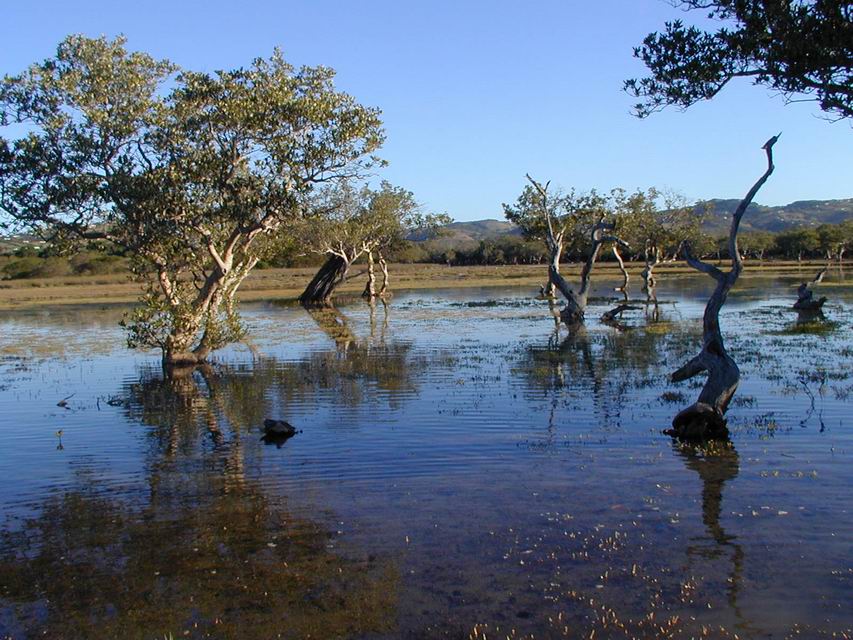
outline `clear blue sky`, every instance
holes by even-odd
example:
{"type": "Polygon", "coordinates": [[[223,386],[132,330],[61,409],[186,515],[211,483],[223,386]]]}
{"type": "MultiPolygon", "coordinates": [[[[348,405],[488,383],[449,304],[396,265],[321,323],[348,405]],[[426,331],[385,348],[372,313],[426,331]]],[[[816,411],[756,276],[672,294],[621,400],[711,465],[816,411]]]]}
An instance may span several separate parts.
{"type": "Polygon", "coordinates": [[[671,17],[693,18],[661,0],[425,1],[388,0],[262,1],[70,1],[6,2],[0,27],[0,73],[17,73],[30,63],[51,56],[60,40],[69,33],[113,36],[124,32],[131,47],[200,71],[239,67],[279,46],[293,64],[324,64],[338,70],[337,84],[363,103],[382,108],[388,139],[382,155],[391,163],[382,176],[411,190],[431,210],[447,212],[460,221],[501,216],[501,203],[514,200],[524,184],[524,173],[582,190],[657,186],[675,189],[691,199],[742,196],[763,168],[762,144],[771,134],[785,132],[776,149],[777,171],[756,199],[762,204],[783,204],[796,200],[853,197],[853,129],[848,123],[826,123],[814,103],[788,105],[762,88],[743,83],[727,87],[719,97],[684,112],[669,110],[640,121],[629,114],[632,99],[620,90],[624,78],[643,74],[644,67],[632,57],[632,47],[671,17]]]}

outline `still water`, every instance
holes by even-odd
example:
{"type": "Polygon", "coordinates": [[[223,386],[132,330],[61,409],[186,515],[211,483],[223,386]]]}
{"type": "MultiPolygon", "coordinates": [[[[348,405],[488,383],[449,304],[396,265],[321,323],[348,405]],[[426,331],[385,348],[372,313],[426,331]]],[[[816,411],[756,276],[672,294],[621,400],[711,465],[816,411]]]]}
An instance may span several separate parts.
{"type": "Polygon", "coordinates": [[[118,324],[125,307],[70,307],[4,313],[0,327],[0,638],[414,638],[849,637],[853,628],[853,426],[850,415],[853,290],[835,273],[820,293],[829,297],[824,321],[796,324],[794,278],[741,278],[721,316],[728,347],[743,372],[741,385],[728,414],[732,442],[704,450],[679,446],[662,433],[677,412],[694,401],[702,381],[671,385],[667,375],[698,352],[709,279],[683,277],[660,282],[657,305],[627,312],[618,327],[599,323],[613,284],[599,283],[585,329],[573,335],[557,327],[547,304],[521,288],[399,292],[387,306],[352,299],[323,314],[272,301],[245,306],[248,342],[217,354],[211,366],[180,380],[163,380],[157,354],[127,351],[118,324]],[[288,419],[302,431],[284,444],[261,441],[264,418],[288,419]]]}

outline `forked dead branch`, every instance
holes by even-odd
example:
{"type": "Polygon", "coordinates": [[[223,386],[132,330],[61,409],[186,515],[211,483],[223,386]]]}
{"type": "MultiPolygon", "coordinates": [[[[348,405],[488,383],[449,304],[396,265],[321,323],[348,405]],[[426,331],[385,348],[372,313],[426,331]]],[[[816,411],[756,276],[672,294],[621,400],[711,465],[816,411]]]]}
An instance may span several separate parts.
{"type": "Polygon", "coordinates": [[[549,265],[549,288],[554,287],[566,298],[566,304],[560,313],[561,320],[569,326],[577,325],[583,322],[588,300],[592,270],[603,246],[611,243],[627,249],[628,245],[616,236],[607,234],[615,229],[615,224],[604,221],[603,216],[593,225],[591,232],[591,246],[580,276],[580,287],[576,293],[559,271],[559,259],[563,249],[565,227],[560,228],[552,222],[552,215],[548,205],[548,188],[550,183],[542,185],[536,181],[528,173],[527,178],[541,197],[541,209],[546,221],[546,241],[551,258],[549,265]]]}
{"type": "Polygon", "coordinates": [[[683,250],[686,261],[692,267],[712,277],[717,282],[716,287],[706,306],[703,319],[703,347],[699,354],[671,375],[672,382],[684,381],[706,371],[708,377],[696,403],[681,411],[674,419],[669,434],[682,439],[697,440],[709,438],[726,438],[728,434],[724,415],[739,383],[740,373],[736,363],[726,351],[719,323],[719,313],[729,293],[743,270],[743,261],[738,249],[737,238],[741,220],[749,204],[774,170],[772,150],[779,136],[769,138],[763,147],[767,158],[767,168],[742,200],[733,215],[729,236],[728,246],[732,265],[730,270],[726,272],[693,256],[689,244],[685,244],[683,250]]]}

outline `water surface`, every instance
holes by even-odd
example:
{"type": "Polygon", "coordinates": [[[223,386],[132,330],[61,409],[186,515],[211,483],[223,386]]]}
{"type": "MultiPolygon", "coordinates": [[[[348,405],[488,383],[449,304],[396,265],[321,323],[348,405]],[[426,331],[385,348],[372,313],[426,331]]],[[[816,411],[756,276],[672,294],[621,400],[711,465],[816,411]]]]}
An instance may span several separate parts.
{"type": "Polygon", "coordinates": [[[657,304],[627,313],[617,327],[596,321],[613,297],[612,284],[600,282],[586,328],[571,335],[556,325],[547,303],[518,288],[399,292],[387,306],[351,299],[334,312],[314,313],[275,300],[245,306],[249,342],[218,353],[212,365],[180,380],[164,380],[156,354],[127,351],[118,324],[125,307],[66,307],[0,316],[0,490],[0,637],[199,638],[428,638],[691,637],[836,637],[853,629],[853,522],[848,499],[852,477],[850,412],[853,292],[836,274],[828,279],[826,320],[797,324],[793,279],[742,278],[723,311],[723,332],[744,377],[729,413],[732,442],[705,449],[678,446],[661,433],[679,410],[696,400],[702,380],[673,385],[667,377],[701,347],[701,314],[712,284],[707,277],[662,281],[657,304]],[[266,417],[286,418],[303,431],[279,446],[261,441],[261,424],[266,417]]]}

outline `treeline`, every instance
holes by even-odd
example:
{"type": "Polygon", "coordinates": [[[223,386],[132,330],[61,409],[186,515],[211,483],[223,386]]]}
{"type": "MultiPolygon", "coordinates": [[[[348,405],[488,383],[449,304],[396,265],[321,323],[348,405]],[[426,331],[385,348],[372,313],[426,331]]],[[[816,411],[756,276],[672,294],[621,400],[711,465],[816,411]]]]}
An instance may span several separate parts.
{"type": "MultiPolygon", "coordinates": [[[[526,240],[519,236],[509,235],[480,241],[477,245],[447,247],[441,238],[417,242],[404,242],[389,252],[387,258],[392,263],[429,263],[455,266],[544,264],[547,260],[547,251],[541,242],[526,240]]],[[[91,242],[85,249],[71,256],[57,255],[53,248],[22,247],[10,255],[0,256],[0,278],[5,279],[46,278],[74,275],[88,276],[129,272],[129,259],[117,248],[91,242]]],[[[836,224],[825,224],[812,228],[796,228],[774,233],[763,231],[744,232],[739,235],[739,248],[747,259],[843,259],[847,250],[853,245],[853,220],[836,224]]],[[[273,268],[316,267],[322,263],[323,256],[305,254],[286,243],[267,254],[258,264],[259,269],[273,268]]],[[[722,237],[716,239],[705,236],[696,244],[704,257],[728,258],[727,239],[722,237]]],[[[582,259],[583,251],[571,251],[563,256],[565,262],[582,259]]],[[[640,247],[634,254],[628,252],[627,259],[640,260],[644,257],[640,247]]],[[[613,260],[608,253],[602,260],[613,260]]]]}

